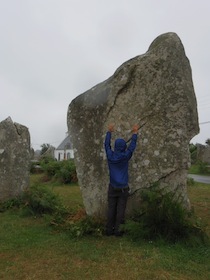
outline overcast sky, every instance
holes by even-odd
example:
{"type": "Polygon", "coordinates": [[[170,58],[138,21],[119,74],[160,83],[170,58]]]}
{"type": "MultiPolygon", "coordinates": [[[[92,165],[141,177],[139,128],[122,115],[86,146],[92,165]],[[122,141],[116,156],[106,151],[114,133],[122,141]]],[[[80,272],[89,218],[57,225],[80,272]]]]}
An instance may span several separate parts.
{"type": "Polygon", "coordinates": [[[200,133],[190,141],[194,143],[205,143],[206,139],[210,137],[210,31],[210,0],[194,1],[188,0],[61,0],[0,0],[0,122],[10,116],[12,120],[28,127],[30,133],[32,146],[36,150],[45,142],[57,147],[64,138],[67,131],[67,110],[70,103],[75,97],[111,76],[120,65],[131,58],[145,53],[154,39],[161,34],[168,32],[175,32],[180,37],[191,65],[194,85],[198,106],[200,133]]]}

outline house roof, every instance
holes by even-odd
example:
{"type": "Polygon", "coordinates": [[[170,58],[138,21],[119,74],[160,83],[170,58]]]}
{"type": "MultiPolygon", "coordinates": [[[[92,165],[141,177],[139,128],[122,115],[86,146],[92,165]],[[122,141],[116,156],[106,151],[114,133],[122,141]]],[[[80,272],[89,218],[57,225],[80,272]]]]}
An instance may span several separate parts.
{"type": "Polygon", "coordinates": [[[56,149],[57,150],[59,150],[72,149],[72,145],[70,141],[69,134],[60,144],[56,149]]]}

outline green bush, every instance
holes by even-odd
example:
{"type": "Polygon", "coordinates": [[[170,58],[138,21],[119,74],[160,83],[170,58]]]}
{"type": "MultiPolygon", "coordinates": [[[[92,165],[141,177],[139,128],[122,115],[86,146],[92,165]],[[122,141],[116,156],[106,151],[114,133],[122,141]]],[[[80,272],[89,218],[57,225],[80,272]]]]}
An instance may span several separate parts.
{"type": "Polygon", "coordinates": [[[198,164],[198,170],[199,174],[208,174],[209,173],[208,168],[208,164],[205,162],[199,161],[198,164]]]}
{"type": "Polygon", "coordinates": [[[35,162],[31,162],[30,169],[30,173],[32,174],[43,173],[43,170],[41,166],[39,161],[35,162]]]}
{"type": "Polygon", "coordinates": [[[90,235],[93,236],[97,237],[102,236],[104,230],[104,226],[102,222],[93,217],[87,216],[83,217],[83,218],[76,221],[70,221],[67,226],[66,229],[70,236],[74,238],[77,238],[90,235]]]}
{"type": "Polygon", "coordinates": [[[205,240],[206,236],[200,225],[198,221],[192,212],[188,211],[182,207],[181,203],[177,201],[172,193],[168,193],[163,195],[157,186],[153,186],[147,190],[142,191],[141,198],[142,196],[142,201],[141,210],[134,213],[133,217],[127,222],[124,228],[133,240],[140,240],[142,239],[153,240],[161,238],[167,241],[172,242],[176,242],[182,240],[191,240],[192,236],[202,242],[205,240]]]}
{"type": "Polygon", "coordinates": [[[94,236],[102,236],[104,229],[104,225],[102,221],[94,217],[88,216],[83,208],[76,211],[67,209],[63,204],[61,200],[59,195],[55,194],[52,190],[45,186],[41,185],[33,185],[20,196],[17,198],[6,201],[4,203],[0,203],[0,213],[9,209],[19,209],[22,216],[31,215],[37,217],[44,217],[44,218],[48,225],[50,225],[56,228],[56,230],[67,232],[72,238],[77,238],[89,235],[94,236]]]}
{"type": "Polygon", "coordinates": [[[60,168],[60,162],[53,160],[52,160],[48,162],[43,161],[41,162],[41,166],[44,171],[49,178],[50,178],[54,177],[59,170],[60,168]]]}
{"type": "Polygon", "coordinates": [[[59,213],[60,214],[65,214],[67,211],[63,205],[61,201],[59,196],[45,186],[33,185],[35,186],[30,187],[30,189],[24,192],[22,196],[22,203],[24,206],[24,208],[28,210],[31,214],[36,216],[37,215],[49,214],[51,215],[59,213]]]}
{"type": "Polygon", "coordinates": [[[63,183],[65,184],[74,182],[73,183],[77,182],[77,178],[76,169],[74,162],[74,160],[70,159],[69,160],[59,161],[51,160],[47,162],[42,162],[41,165],[45,173],[48,177],[50,179],[54,178],[59,180],[63,183]]]}
{"type": "Polygon", "coordinates": [[[19,197],[15,197],[17,198],[14,198],[7,200],[3,202],[0,202],[0,212],[5,212],[7,210],[14,208],[19,208],[22,204],[22,199],[19,197]]]}
{"type": "Polygon", "coordinates": [[[191,159],[191,163],[194,164],[196,163],[197,159],[197,146],[193,144],[189,144],[189,148],[191,159]]]}
{"type": "Polygon", "coordinates": [[[61,182],[65,184],[73,182],[77,182],[77,178],[76,169],[74,162],[71,158],[70,160],[65,160],[60,162],[60,167],[56,174],[56,178],[58,178],[61,182]]]}
{"type": "Polygon", "coordinates": [[[65,223],[65,220],[69,213],[67,209],[63,204],[59,196],[47,187],[38,185],[34,185],[27,190],[23,192],[23,194],[16,198],[8,200],[4,202],[0,203],[0,212],[4,212],[10,209],[19,209],[21,215],[26,216],[30,215],[37,216],[43,216],[47,219],[49,224],[52,225],[52,224],[57,226],[65,223]]]}

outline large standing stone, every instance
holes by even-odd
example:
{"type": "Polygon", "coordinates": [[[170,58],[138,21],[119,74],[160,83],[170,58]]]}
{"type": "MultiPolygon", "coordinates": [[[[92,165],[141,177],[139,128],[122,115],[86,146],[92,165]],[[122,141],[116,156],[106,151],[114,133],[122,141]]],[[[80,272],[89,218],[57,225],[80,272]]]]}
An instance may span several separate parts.
{"type": "Polygon", "coordinates": [[[108,170],[103,143],[108,124],[114,122],[117,129],[113,136],[113,140],[119,137],[123,137],[127,140],[131,135],[130,129],[136,122],[141,126],[137,148],[130,162],[130,184],[133,194],[129,199],[127,211],[129,215],[132,209],[140,207],[140,200],[139,189],[147,188],[156,182],[166,191],[171,191],[175,193],[186,208],[190,206],[186,190],[187,171],[190,165],[189,142],[199,131],[196,99],[194,91],[190,64],[181,41],[175,33],[168,33],[159,36],[154,40],[145,54],[136,57],[122,64],[111,77],[74,99],[69,106],[67,119],[70,136],[74,148],[76,168],[86,210],[88,215],[95,215],[104,216],[107,204],[108,170]]]}
{"type": "Polygon", "coordinates": [[[29,185],[29,179],[30,157],[30,137],[28,129],[24,126],[17,123],[13,123],[10,117],[0,123],[0,201],[4,201],[8,199],[13,198],[17,196],[23,192],[29,185]]]}

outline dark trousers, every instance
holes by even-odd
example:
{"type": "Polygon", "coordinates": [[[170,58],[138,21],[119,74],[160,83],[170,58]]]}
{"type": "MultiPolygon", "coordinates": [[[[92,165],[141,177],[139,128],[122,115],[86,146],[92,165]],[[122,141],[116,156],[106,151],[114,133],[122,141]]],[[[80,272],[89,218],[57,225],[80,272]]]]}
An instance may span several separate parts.
{"type": "Polygon", "coordinates": [[[108,234],[117,233],[118,233],[120,224],[123,224],[125,220],[125,213],[127,201],[129,194],[129,188],[122,189],[118,190],[114,189],[111,185],[109,185],[108,196],[108,205],[107,224],[106,229],[108,234]]]}

